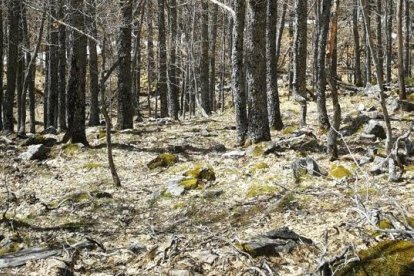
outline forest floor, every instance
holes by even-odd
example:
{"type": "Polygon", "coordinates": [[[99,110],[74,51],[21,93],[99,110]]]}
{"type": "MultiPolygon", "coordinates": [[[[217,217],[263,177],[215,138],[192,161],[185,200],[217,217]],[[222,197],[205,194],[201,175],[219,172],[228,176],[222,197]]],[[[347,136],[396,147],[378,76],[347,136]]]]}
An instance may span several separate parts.
{"type": "MultiPolygon", "coordinates": [[[[414,215],[414,166],[407,163],[402,182],[390,183],[386,174],[373,175],[369,173],[372,163],[358,167],[354,161],[363,158],[370,147],[378,148],[378,155],[384,154],[384,141],[366,141],[360,138],[363,126],[340,142],[340,159],[332,162],[324,150],[326,134],[318,128],[315,102],[309,104],[309,126],[305,129],[298,128],[299,107],[284,95],[281,100],[285,130],[272,132],[273,141],[289,140],[305,132],[317,142],[300,150],[289,145],[274,153],[264,154],[265,143],[244,148],[235,146],[234,114],[230,111],[214,115],[208,119],[193,118],[179,122],[167,120],[147,120],[136,124],[134,130],[113,131],[114,158],[122,184],[121,188],[114,188],[107,163],[105,138],[101,127],[87,128],[87,134],[91,147],[81,147],[77,145],[55,145],[45,161],[21,161],[18,156],[27,149],[18,138],[10,137],[12,143],[0,142],[0,200],[5,219],[0,226],[0,255],[32,247],[57,248],[87,239],[100,245],[89,249],[69,250],[61,256],[28,262],[22,266],[2,270],[1,275],[51,275],[56,263],[64,261],[78,275],[219,275],[270,275],[270,270],[280,275],[301,275],[315,271],[320,262],[338,255],[350,244],[354,253],[387,236],[379,233],[360,216],[355,199],[359,198],[366,208],[399,214],[400,207],[408,214],[414,215]],[[301,245],[287,252],[254,258],[241,251],[240,244],[256,236],[281,227],[288,227],[298,234],[312,240],[313,245],[301,245]],[[173,196],[165,191],[168,182],[195,166],[209,167],[215,172],[215,180],[205,182],[179,196],[173,196]],[[291,163],[305,156],[313,158],[328,176],[304,176],[298,181],[293,177],[291,163]],[[168,167],[149,169],[146,165],[160,154],[171,151],[177,151],[178,162],[168,167]],[[332,171],[339,166],[345,167],[337,176],[332,171]]],[[[380,110],[378,100],[361,92],[354,95],[344,95],[341,99],[343,119],[351,124],[372,107],[380,110]]],[[[412,113],[398,111],[392,114],[394,136],[404,134],[414,117],[412,113]]]]}

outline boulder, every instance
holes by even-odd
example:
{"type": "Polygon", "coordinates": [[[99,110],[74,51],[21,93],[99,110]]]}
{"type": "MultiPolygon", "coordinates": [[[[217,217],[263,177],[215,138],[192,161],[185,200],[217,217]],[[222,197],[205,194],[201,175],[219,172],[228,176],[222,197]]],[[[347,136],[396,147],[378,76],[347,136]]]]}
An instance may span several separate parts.
{"type": "Polygon", "coordinates": [[[374,136],[378,138],[385,139],[386,137],[386,135],[384,127],[381,125],[379,121],[374,120],[370,120],[364,129],[364,133],[370,135],[376,135],[374,136]]]}
{"type": "Polygon", "coordinates": [[[303,176],[307,174],[317,176],[321,176],[322,174],[318,165],[312,158],[308,157],[307,158],[303,158],[296,160],[291,164],[291,168],[293,172],[293,174],[296,180],[298,180],[303,176]]]}
{"type": "Polygon", "coordinates": [[[161,167],[168,167],[173,165],[178,162],[178,156],[168,153],[165,153],[158,155],[155,159],[151,160],[147,165],[148,168],[152,170],[153,169],[161,167]]]}
{"type": "Polygon", "coordinates": [[[37,145],[43,145],[47,147],[53,147],[57,142],[57,138],[53,135],[40,135],[36,134],[36,135],[29,136],[29,138],[25,141],[24,141],[22,145],[24,146],[37,145]]]}
{"type": "Polygon", "coordinates": [[[234,150],[236,151],[231,151],[227,152],[222,155],[223,158],[232,158],[236,159],[244,157],[246,154],[246,152],[241,150],[234,150]]]}
{"type": "Polygon", "coordinates": [[[185,191],[184,187],[181,185],[181,181],[185,178],[181,177],[179,178],[172,179],[167,182],[166,188],[164,194],[170,195],[176,197],[181,196],[185,191]]]}
{"type": "Polygon", "coordinates": [[[209,151],[214,152],[221,153],[226,152],[226,148],[225,145],[221,144],[214,144],[216,145],[212,145],[209,149],[209,151]]]}
{"type": "Polygon", "coordinates": [[[253,237],[250,241],[246,242],[240,242],[237,246],[242,250],[248,253],[254,257],[263,256],[274,256],[281,252],[285,253],[289,253],[294,248],[301,244],[313,244],[312,240],[301,236],[286,227],[282,227],[268,232],[264,234],[253,237]]]}
{"type": "Polygon", "coordinates": [[[39,144],[41,145],[30,145],[27,150],[27,151],[19,155],[19,159],[20,158],[23,160],[42,160],[46,159],[49,152],[49,148],[45,147],[46,146],[39,144]]]}

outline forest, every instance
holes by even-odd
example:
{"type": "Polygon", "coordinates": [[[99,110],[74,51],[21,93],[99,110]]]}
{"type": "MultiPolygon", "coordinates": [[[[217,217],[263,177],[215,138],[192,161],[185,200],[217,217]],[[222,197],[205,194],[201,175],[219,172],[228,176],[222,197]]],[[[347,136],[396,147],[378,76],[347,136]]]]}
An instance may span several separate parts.
{"type": "Polygon", "coordinates": [[[414,275],[414,76],[413,63],[414,2],[408,0],[11,0],[0,1],[0,275],[169,275],[174,276],[211,275],[414,275]]]}

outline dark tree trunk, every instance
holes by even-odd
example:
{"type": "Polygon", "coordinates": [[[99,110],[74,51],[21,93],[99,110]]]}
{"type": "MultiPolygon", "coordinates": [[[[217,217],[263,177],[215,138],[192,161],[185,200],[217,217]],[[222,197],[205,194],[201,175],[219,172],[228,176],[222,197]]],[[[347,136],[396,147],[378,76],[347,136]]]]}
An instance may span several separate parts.
{"type": "Polygon", "coordinates": [[[277,73],[277,34],[277,4],[278,4],[276,0],[267,0],[267,17],[266,30],[267,34],[266,39],[266,43],[267,77],[267,94],[268,100],[267,105],[269,116],[269,123],[271,128],[277,130],[281,130],[283,126],[280,110],[279,96],[278,92],[277,73]]]}
{"type": "MultiPolygon", "coordinates": [[[[59,130],[67,130],[67,116],[66,97],[67,99],[66,90],[66,77],[67,71],[66,69],[67,65],[66,50],[67,52],[66,41],[66,26],[60,23],[59,28],[59,49],[58,53],[59,57],[59,82],[58,86],[59,92],[59,101],[58,105],[59,113],[58,118],[59,116],[59,130]]],[[[66,10],[65,0],[59,0],[59,9],[58,13],[60,18],[64,18],[66,13],[65,8],[66,10]]]]}
{"type": "Polygon", "coordinates": [[[15,97],[16,87],[16,83],[18,64],[18,56],[19,34],[19,25],[20,9],[22,2],[21,0],[9,0],[8,3],[8,22],[9,26],[7,68],[7,88],[3,104],[3,109],[4,115],[3,120],[3,128],[5,132],[14,132],[14,124],[13,109],[15,97]]]}
{"type": "Polygon", "coordinates": [[[411,47],[410,43],[411,33],[411,27],[410,6],[410,2],[409,0],[405,0],[405,58],[404,63],[405,61],[404,69],[405,67],[404,72],[406,77],[410,77],[411,75],[411,47]]]}
{"type": "Polygon", "coordinates": [[[165,0],[158,0],[158,30],[159,64],[159,77],[157,85],[158,88],[157,91],[160,97],[160,116],[163,118],[168,116],[168,94],[167,71],[167,60],[166,37],[165,14],[165,0]]]}
{"type": "Polygon", "coordinates": [[[214,5],[212,13],[210,27],[211,25],[210,37],[209,42],[210,40],[210,57],[209,55],[210,61],[209,59],[210,64],[209,89],[210,95],[209,99],[210,105],[210,110],[213,111],[216,109],[216,97],[215,93],[216,79],[216,59],[217,35],[218,23],[217,25],[218,17],[218,5],[214,5]]]}
{"type": "Polygon", "coordinates": [[[293,92],[295,100],[301,105],[301,111],[300,124],[303,128],[306,124],[307,102],[306,87],[307,45],[307,0],[296,0],[296,9],[297,13],[296,20],[296,28],[294,38],[294,51],[293,64],[294,68],[293,85],[293,92]]]}
{"type": "Polygon", "coordinates": [[[249,0],[249,11],[248,38],[246,42],[247,52],[247,76],[249,91],[248,95],[249,95],[248,134],[252,143],[257,143],[263,141],[267,141],[271,139],[270,132],[267,108],[266,77],[266,7],[267,9],[266,1],[260,0],[249,0]]]}
{"type": "Polygon", "coordinates": [[[132,47],[131,43],[132,5],[132,0],[120,0],[123,22],[120,31],[118,55],[120,60],[120,64],[118,70],[118,103],[117,126],[118,129],[129,129],[133,128],[133,107],[132,102],[131,79],[131,51],[132,47]]]}
{"type": "MultiPolygon", "coordinates": [[[[90,94],[91,98],[90,111],[89,126],[96,126],[100,125],[100,121],[99,112],[100,114],[99,105],[99,73],[98,64],[97,43],[92,39],[88,39],[89,53],[89,82],[90,94]]],[[[89,4],[90,8],[89,17],[89,33],[92,37],[97,38],[96,15],[96,0],[92,0],[89,4]]]]}
{"type": "Polygon", "coordinates": [[[404,69],[404,55],[403,50],[404,52],[403,37],[403,8],[404,0],[398,0],[397,11],[397,29],[398,51],[398,68],[399,90],[399,96],[400,100],[405,100],[406,98],[405,80],[404,77],[405,76],[404,69]]]}
{"type": "Polygon", "coordinates": [[[340,127],[341,119],[341,109],[338,98],[337,79],[337,40],[338,20],[338,16],[339,0],[335,0],[333,10],[331,27],[329,43],[329,49],[327,54],[329,67],[329,82],[331,89],[332,101],[334,112],[333,116],[332,125],[329,131],[327,141],[327,148],[328,152],[333,160],[338,158],[338,151],[337,140],[338,132],[340,127]]]}
{"type": "MultiPolygon", "coordinates": [[[[3,130],[3,73],[4,67],[3,69],[4,57],[4,47],[3,45],[4,41],[3,32],[3,14],[4,13],[0,12],[0,62],[0,111],[0,131],[3,130]]],[[[0,4],[0,10],[3,11],[4,7],[3,1],[1,1],[0,4]]]]}
{"type": "Polygon", "coordinates": [[[145,11],[145,2],[140,6],[140,10],[139,12],[140,16],[140,20],[135,20],[134,25],[135,42],[134,49],[134,54],[132,62],[132,70],[133,74],[132,79],[132,88],[134,100],[133,99],[135,113],[137,122],[143,121],[140,108],[141,83],[141,36],[145,11]]]}
{"type": "MultiPolygon", "coordinates": [[[[50,28],[50,34],[49,57],[49,85],[48,94],[47,123],[45,127],[53,126],[57,129],[57,122],[58,112],[57,114],[58,101],[59,63],[59,58],[58,54],[59,48],[58,46],[59,42],[59,29],[52,26],[50,28]]],[[[58,12],[57,0],[50,0],[49,6],[51,15],[55,18],[57,18],[58,12]]],[[[53,19],[50,20],[49,24],[54,24],[53,19]]]]}
{"type": "Polygon", "coordinates": [[[376,16],[377,26],[377,30],[376,34],[377,36],[377,47],[378,67],[379,71],[378,74],[381,78],[381,83],[385,82],[384,81],[384,53],[383,42],[384,44],[383,38],[382,17],[383,13],[382,8],[382,1],[384,0],[377,0],[377,9],[376,16]]]}
{"type": "Polygon", "coordinates": [[[168,106],[169,116],[174,119],[178,120],[179,105],[178,100],[179,88],[178,69],[177,52],[178,30],[178,22],[177,11],[178,9],[176,0],[170,0],[169,6],[170,16],[170,32],[171,38],[169,72],[169,86],[168,93],[169,97],[168,102],[168,106]]]}
{"type": "MultiPolygon", "coordinates": [[[[153,90],[152,85],[153,85],[153,81],[155,78],[154,73],[155,67],[154,46],[153,39],[154,35],[154,31],[152,19],[152,6],[151,2],[148,2],[147,23],[147,30],[148,34],[147,45],[147,69],[148,83],[147,81],[148,87],[148,110],[149,116],[150,118],[152,113],[151,106],[151,98],[153,94],[153,90]]],[[[154,114],[154,117],[157,117],[157,114],[154,114]]]]}
{"type": "Polygon", "coordinates": [[[233,25],[233,35],[232,58],[232,88],[234,96],[235,113],[236,117],[237,138],[239,144],[244,144],[246,138],[248,125],[247,116],[247,103],[245,87],[246,87],[246,77],[244,73],[244,35],[245,21],[246,5],[245,0],[235,0],[234,10],[236,15],[233,25]]]}
{"type": "MultiPolygon", "coordinates": [[[[88,144],[85,132],[85,94],[87,58],[87,37],[77,31],[73,31],[73,36],[70,72],[68,83],[68,129],[64,138],[64,142],[70,139],[72,143],[82,143],[86,145],[88,144]]],[[[69,11],[71,15],[71,25],[80,31],[85,32],[84,0],[70,0],[69,11]]]]}
{"type": "Polygon", "coordinates": [[[328,31],[329,29],[330,11],[332,4],[332,0],[322,0],[320,7],[320,12],[319,25],[317,26],[319,35],[317,49],[318,47],[318,54],[316,62],[317,68],[316,72],[317,74],[316,92],[317,102],[318,118],[320,127],[324,129],[328,130],[330,126],[326,105],[326,75],[325,66],[326,48],[328,31]]]}
{"type": "Polygon", "coordinates": [[[354,84],[359,87],[363,85],[362,79],[361,68],[361,55],[360,40],[358,23],[359,11],[359,7],[358,0],[354,0],[353,7],[353,27],[354,49],[354,54],[355,62],[354,67],[355,65],[354,74],[354,84]]]}
{"type": "MultiPolygon", "coordinates": [[[[21,100],[20,104],[19,121],[19,125],[18,132],[19,136],[24,137],[26,136],[26,118],[27,96],[27,88],[26,83],[27,79],[26,75],[30,75],[31,67],[31,54],[28,50],[25,54],[22,50],[20,57],[21,63],[26,68],[22,68],[21,73],[20,80],[21,100]]],[[[25,47],[26,49],[30,49],[30,37],[28,33],[28,28],[26,12],[26,8],[24,5],[22,12],[22,32],[23,30],[22,37],[22,47],[25,47]]]]}
{"type": "Polygon", "coordinates": [[[394,19],[393,12],[394,12],[393,7],[393,1],[386,1],[386,54],[386,82],[389,83],[391,82],[392,74],[392,45],[393,17],[394,19]]]}
{"type": "Polygon", "coordinates": [[[206,0],[202,0],[201,5],[201,45],[200,68],[200,82],[201,102],[201,106],[207,114],[211,114],[210,106],[209,79],[209,35],[208,20],[209,16],[208,1],[206,0]]]}
{"type": "Polygon", "coordinates": [[[365,59],[366,57],[365,64],[366,70],[365,74],[366,76],[365,83],[371,83],[372,81],[372,72],[371,68],[372,62],[372,58],[370,50],[368,46],[368,38],[369,34],[367,34],[368,30],[370,33],[371,29],[371,0],[366,0],[365,7],[363,7],[365,10],[367,18],[364,22],[364,26],[365,46],[365,59]]]}

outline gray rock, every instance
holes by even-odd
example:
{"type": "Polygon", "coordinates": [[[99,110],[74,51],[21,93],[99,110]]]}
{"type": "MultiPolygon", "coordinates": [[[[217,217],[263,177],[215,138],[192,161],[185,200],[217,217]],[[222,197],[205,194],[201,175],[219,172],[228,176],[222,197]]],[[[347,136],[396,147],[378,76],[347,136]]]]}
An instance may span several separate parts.
{"type": "Polygon", "coordinates": [[[128,249],[134,253],[135,254],[139,254],[143,252],[147,251],[147,247],[144,245],[137,243],[131,243],[128,247],[128,249]]]}
{"type": "Polygon", "coordinates": [[[167,182],[165,193],[170,195],[176,197],[183,195],[185,191],[184,187],[181,184],[180,186],[180,181],[181,181],[185,178],[181,177],[177,177],[179,178],[172,179],[167,182]]]}
{"type": "Polygon", "coordinates": [[[385,129],[384,128],[378,121],[374,120],[370,120],[364,129],[364,133],[370,135],[375,135],[375,137],[383,139],[387,138],[386,137],[385,129]]]}
{"type": "Polygon", "coordinates": [[[46,159],[49,152],[49,149],[43,145],[32,145],[28,147],[27,151],[19,155],[19,158],[23,160],[42,160],[46,159]]]}
{"type": "Polygon", "coordinates": [[[374,157],[372,156],[363,156],[358,162],[358,164],[362,166],[363,165],[370,163],[374,160],[374,157]]]}
{"type": "Polygon", "coordinates": [[[399,100],[395,98],[391,97],[389,97],[389,99],[388,97],[386,101],[387,109],[392,113],[398,111],[398,110],[400,107],[399,100]]]}
{"type": "Polygon", "coordinates": [[[32,135],[22,144],[23,146],[38,145],[43,145],[47,147],[53,147],[57,142],[57,138],[52,135],[32,135]]]}
{"type": "Polygon", "coordinates": [[[216,198],[223,194],[225,192],[222,190],[208,190],[204,192],[203,195],[204,198],[216,198]]]}
{"type": "Polygon", "coordinates": [[[235,159],[244,157],[246,154],[246,152],[241,150],[237,150],[233,151],[227,152],[222,155],[223,158],[235,158],[235,159]]]}
{"type": "Polygon", "coordinates": [[[209,149],[209,151],[218,152],[216,153],[221,153],[226,152],[226,148],[225,145],[221,144],[214,144],[216,145],[212,145],[209,149]]]}
{"type": "Polygon", "coordinates": [[[291,168],[293,172],[293,174],[296,180],[299,180],[300,177],[307,174],[316,176],[320,176],[324,175],[322,174],[318,165],[312,158],[309,157],[296,160],[291,164],[291,168]]]}
{"type": "Polygon", "coordinates": [[[387,165],[385,161],[385,158],[379,157],[380,156],[375,156],[372,167],[371,166],[370,173],[374,175],[378,175],[384,173],[387,165]]]}
{"type": "Polygon", "coordinates": [[[255,257],[258,256],[272,256],[276,255],[280,252],[290,252],[294,248],[303,243],[308,244],[313,244],[312,240],[301,236],[286,227],[283,227],[278,229],[270,231],[264,234],[253,237],[250,241],[240,244],[244,251],[255,257]]]}

